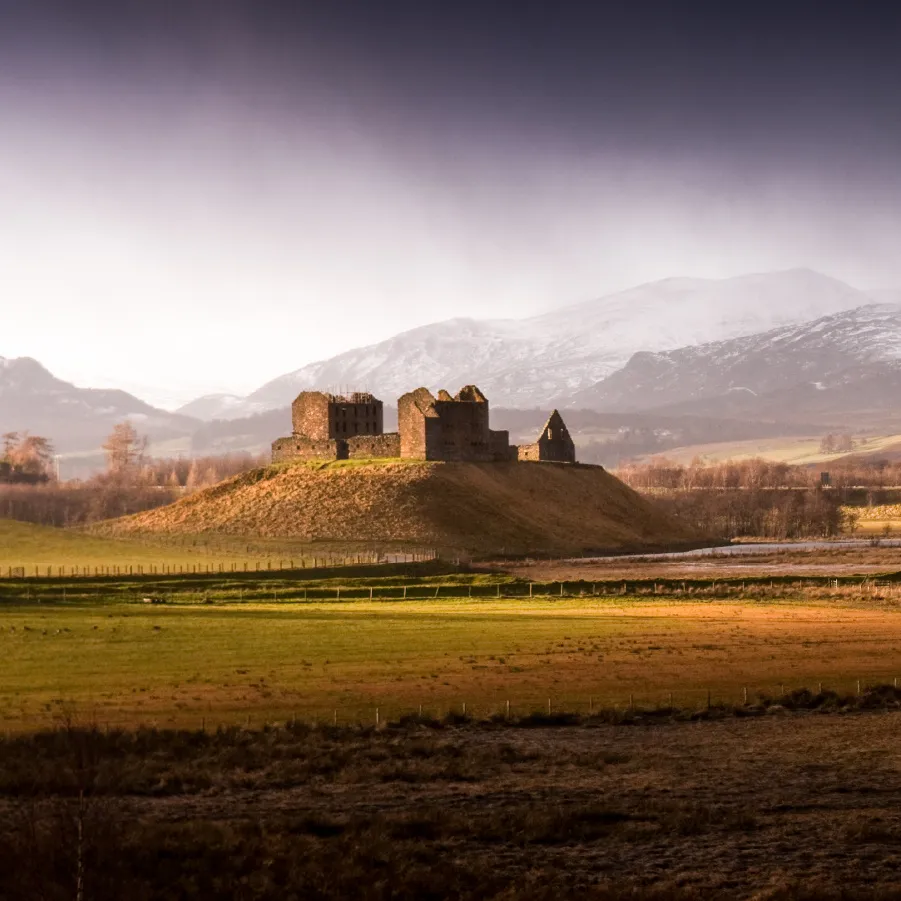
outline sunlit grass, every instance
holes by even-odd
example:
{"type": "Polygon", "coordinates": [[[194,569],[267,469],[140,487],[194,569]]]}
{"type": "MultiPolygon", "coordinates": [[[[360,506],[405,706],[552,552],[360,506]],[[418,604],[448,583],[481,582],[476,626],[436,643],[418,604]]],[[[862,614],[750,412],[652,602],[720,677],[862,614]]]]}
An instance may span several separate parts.
{"type": "Polygon", "coordinates": [[[372,718],[378,706],[383,717],[419,708],[443,713],[467,703],[470,712],[500,711],[509,699],[514,709],[584,709],[590,704],[665,703],[703,703],[709,689],[715,698],[737,701],[746,685],[752,692],[823,683],[852,689],[856,679],[889,679],[901,665],[901,615],[887,611],[800,606],[656,602],[630,598],[501,600],[460,598],[449,600],[381,603],[248,604],[227,606],[57,605],[6,606],[1,616],[0,651],[4,662],[0,699],[0,727],[19,729],[50,724],[74,708],[82,719],[125,724],[156,723],[160,725],[282,720],[295,717],[360,721],[372,718]]]}

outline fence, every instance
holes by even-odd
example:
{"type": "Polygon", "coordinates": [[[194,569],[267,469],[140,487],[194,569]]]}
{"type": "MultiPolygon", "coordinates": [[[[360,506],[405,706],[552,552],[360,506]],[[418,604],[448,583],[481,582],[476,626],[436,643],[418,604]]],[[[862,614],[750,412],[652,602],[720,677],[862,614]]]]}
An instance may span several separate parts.
{"type": "MultiPolygon", "coordinates": [[[[447,703],[434,700],[414,703],[378,698],[368,705],[361,702],[346,702],[340,706],[317,705],[313,710],[248,708],[242,711],[220,712],[211,707],[180,710],[177,714],[148,717],[142,712],[139,719],[118,707],[114,712],[95,707],[82,716],[76,716],[74,705],[68,709],[66,725],[93,728],[182,728],[186,729],[312,727],[386,728],[392,724],[414,723],[455,725],[478,724],[533,726],[597,725],[671,719],[692,720],[733,716],[773,715],[796,710],[825,712],[842,710],[901,709],[901,689],[895,676],[872,675],[866,678],[853,677],[802,683],[776,682],[753,686],[737,684],[706,689],[680,686],[670,689],[642,689],[617,695],[600,689],[596,695],[505,696],[502,692],[490,699],[484,697],[447,703]]],[[[52,716],[41,723],[29,721],[28,730],[58,724],[52,716]]]]}
{"type": "Polygon", "coordinates": [[[265,572],[295,572],[299,570],[340,567],[393,565],[434,561],[440,557],[436,549],[418,549],[410,552],[368,553],[349,555],[332,555],[292,558],[275,558],[223,561],[202,561],[187,563],[141,563],[110,565],[84,564],[22,565],[0,564],[0,579],[45,578],[71,578],[155,575],[187,575],[265,572]]]}
{"type": "Polygon", "coordinates": [[[775,599],[860,600],[892,607],[901,606],[901,573],[874,579],[857,576],[792,579],[727,580],[719,579],[685,581],[679,580],[594,582],[574,581],[536,582],[516,581],[477,582],[454,579],[426,582],[412,581],[410,576],[397,576],[378,584],[321,584],[296,577],[299,571],[262,569],[234,572],[172,573],[179,579],[166,578],[167,574],[145,574],[90,578],[84,575],[37,580],[32,576],[4,582],[0,601],[26,600],[48,603],[98,599],[127,603],[173,603],[298,602],[313,601],[342,603],[355,601],[392,602],[450,599],[542,601],[629,598],[639,601],[659,598],[701,602],[715,600],[751,602],[775,599]]]}

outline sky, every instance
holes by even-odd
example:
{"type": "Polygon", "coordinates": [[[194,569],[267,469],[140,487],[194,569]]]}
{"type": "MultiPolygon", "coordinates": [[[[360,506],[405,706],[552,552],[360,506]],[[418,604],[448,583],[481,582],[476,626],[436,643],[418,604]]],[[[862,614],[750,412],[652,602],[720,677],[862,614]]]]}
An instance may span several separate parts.
{"type": "Polygon", "coordinates": [[[121,387],[169,409],[208,392],[248,393],[276,375],[419,325],[456,316],[521,317],[670,276],[718,277],[805,266],[865,288],[901,288],[901,53],[901,5],[836,3],[550,2],[352,2],[348,0],[0,0],[0,357],[33,356],[59,376],[87,387],[121,387]]]}

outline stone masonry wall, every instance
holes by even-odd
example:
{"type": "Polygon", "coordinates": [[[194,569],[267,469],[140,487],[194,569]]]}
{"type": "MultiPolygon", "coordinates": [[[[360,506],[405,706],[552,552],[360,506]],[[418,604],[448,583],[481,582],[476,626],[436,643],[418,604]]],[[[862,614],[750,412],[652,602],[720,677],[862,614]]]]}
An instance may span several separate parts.
{"type": "Polygon", "coordinates": [[[440,423],[441,439],[441,449],[439,459],[451,461],[486,461],[492,459],[488,422],[488,403],[437,400],[434,405],[440,423]]]}
{"type": "Polygon", "coordinates": [[[347,455],[347,446],[345,442],[334,440],[314,440],[300,437],[290,436],[275,440],[272,445],[272,461],[275,463],[293,460],[326,460],[345,459],[347,455]]]}
{"type": "Polygon", "coordinates": [[[370,395],[354,394],[347,397],[331,397],[328,407],[329,427],[329,436],[336,438],[349,438],[360,435],[380,435],[383,431],[383,403],[370,395]]]}
{"type": "Polygon", "coordinates": [[[504,461],[517,460],[517,448],[509,444],[509,432],[505,430],[490,430],[489,434],[490,440],[491,460],[499,462],[504,461]]]}
{"type": "Polygon", "coordinates": [[[396,433],[387,433],[379,435],[350,437],[346,441],[348,458],[352,459],[375,458],[391,458],[400,457],[401,453],[400,444],[400,435],[396,433]]]}
{"type": "Polygon", "coordinates": [[[292,416],[293,434],[314,440],[341,439],[361,435],[380,435],[383,430],[383,406],[381,401],[371,395],[359,393],[344,397],[318,392],[305,391],[299,394],[292,405],[292,416]]]}
{"type": "Polygon", "coordinates": [[[541,454],[540,447],[536,442],[535,444],[521,445],[516,448],[517,452],[517,459],[520,461],[541,461],[541,454]]]}
{"type": "Polygon", "coordinates": [[[424,387],[415,391],[404,394],[398,400],[398,427],[400,438],[400,456],[409,459],[431,459],[427,445],[427,417],[420,408],[420,404],[424,409],[434,401],[431,395],[424,387]]]}
{"type": "Polygon", "coordinates": [[[293,434],[313,440],[327,440],[336,436],[330,434],[329,421],[329,396],[320,392],[301,392],[292,404],[292,416],[293,434]]]}

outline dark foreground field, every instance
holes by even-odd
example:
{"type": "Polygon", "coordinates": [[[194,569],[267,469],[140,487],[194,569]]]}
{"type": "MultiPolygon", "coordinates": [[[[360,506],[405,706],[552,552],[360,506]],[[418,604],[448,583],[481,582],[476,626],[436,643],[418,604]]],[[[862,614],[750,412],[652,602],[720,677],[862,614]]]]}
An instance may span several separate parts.
{"type": "Polygon", "coordinates": [[[515,725],[409,723],[379,731],[298,726],[251,733],[236,729],[213,733],[58,731],[0,741],[0,897],[7,899],[197,899],[680,898],[901,898],[901,710],[851,710],[861,703],[898,705],[897,694],[885,688],[882,696],[853,701],[846,712],[787,711],[780,705],[754,717],[721,710],[719,719],[644,718],[626,725],[584,719],[573,725],[549,725],[538,718],[515,725]]]}

